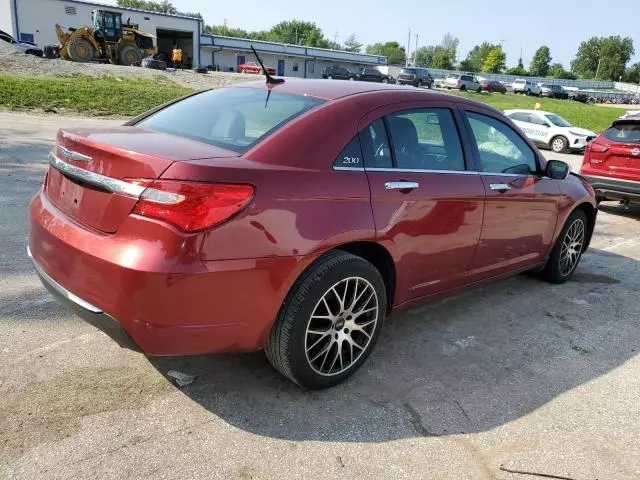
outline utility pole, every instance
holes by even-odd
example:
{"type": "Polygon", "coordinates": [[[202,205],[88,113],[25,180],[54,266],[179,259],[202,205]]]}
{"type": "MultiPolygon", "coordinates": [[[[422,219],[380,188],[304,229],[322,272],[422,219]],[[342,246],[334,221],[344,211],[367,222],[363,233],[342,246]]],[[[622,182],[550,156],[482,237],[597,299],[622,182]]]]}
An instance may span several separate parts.
{"type": "Polygon", "coordinates": [[[601,62],[601,57],[599,56],[597,68],[595,78],[597,81],[601,62]]]}
{"type": "Polygon", "coordinates": [[[417,59],[418,41],[418,34],[416,34],[415,37],[415,43],[414,58],[414,62],[413,60],[414,66],[417,66],[417,59]]]}
{"type": "Polygon", "coordinates": [[[339,36],[338,31],[335,31],[334,34],[334,43],[337,43],[337,40],[339,36]]]}
{"type": "Polygon", "coordinates": [[[409,28],[408,38],[407,47],[406,57],[405,62],[405,66],[408,66],[409,62],[410,49],[411,35],[411,29],[409,28]]]}

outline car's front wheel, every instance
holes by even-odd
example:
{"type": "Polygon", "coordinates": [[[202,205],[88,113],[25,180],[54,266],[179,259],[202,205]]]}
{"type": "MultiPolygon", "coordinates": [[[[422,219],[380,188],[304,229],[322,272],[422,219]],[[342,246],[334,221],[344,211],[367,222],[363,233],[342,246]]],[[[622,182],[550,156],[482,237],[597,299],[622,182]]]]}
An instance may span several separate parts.
{"type": "Polygon", "coordinates": [[[354,373],[364,362],[374,347],[382,326],[386,310],[386,292],[384,282],[379,272],[372,264],[357,256],[335,250],[323,256],[298,279],[281,308],[265,348],[266,355],[272,365],[287,378],[305,388],[312,389],[328,388],[341,382],[354,373]]]}
{"type": "Polygon", "coordinates": [[[557,136],[552,139],[551,144],[551,148],[554,153],[563,153],[567,151],[568,144],[568,140],[565,137],[561,136],[557,136]]]}
{"type": "Polygon", "coordinates": [[[586,244],[587,218],[584,212],[580,209],[574,211],[569,217],[559,236],[546,264],[542,272],[542,277],[548,281],[555,284],[563,283],[570,279],[578,265],[586,244]]]}

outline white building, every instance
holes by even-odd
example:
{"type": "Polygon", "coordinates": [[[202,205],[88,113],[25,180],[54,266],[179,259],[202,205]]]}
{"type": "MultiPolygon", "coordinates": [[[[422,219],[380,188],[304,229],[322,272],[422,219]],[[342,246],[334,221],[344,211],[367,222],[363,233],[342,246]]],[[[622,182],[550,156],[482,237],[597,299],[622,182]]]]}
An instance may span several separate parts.
{"type": "Polygon", "coordinates": [[[0,29],[12,35],[17,39],[36,42],[41,48],[45,45],[59,43],[55,31],[55,24],[72,27],[91,26],[91,10],[100,9],[122,12],[123,23],[138,24],[140,29],[157,37],[156,44],[159,52],[167,54],[169,58],[174,45],[181,47],[187,63],[196,65],[200,63],[200,45],[201,21],[195,18],[124,8],[81,0],[0,0],[0,29]]]}
{"type": "Polygon", "coordinates": [[[353,71],[368,66],[386,65],[387,61],[386,57],[366,54],[293,45],[214,35],[202,35],[200,40],[201,52],[201,65],[210,66],[223,71],[237,71],[237,65],[251,61],[256,61],[250,47],[255,48],[266,66],[274,68],[278,76],[294,76],[306,78],[320,78],[325,67],[337,65],[353,71]]]}
{"type": "Polygon", "coordinates": [[[122,12],[122,22],[138,24],[140,29],[157,37],[156,44],[159,53],[164,53],[168,59],[175,44],[182,48],[186,65],[210,67],[225,71],[236,71],[239,64],[255,60],[250,47],[254,46],[267,66],[275,69],[278,75],[318,78],[325,67],[336,65],[352,70],[367,66],[386,65],[386,57],[342,51],[299,46],[213,35],[202,34],[202,21],[194,18],[119,7],[83,0],[0,0],[0,29],[19,39],[35,42],[41,47],[59,42],[55,33],[55,23],[70,27],[91,26],[91,11],[97,9],[122,12]]]}

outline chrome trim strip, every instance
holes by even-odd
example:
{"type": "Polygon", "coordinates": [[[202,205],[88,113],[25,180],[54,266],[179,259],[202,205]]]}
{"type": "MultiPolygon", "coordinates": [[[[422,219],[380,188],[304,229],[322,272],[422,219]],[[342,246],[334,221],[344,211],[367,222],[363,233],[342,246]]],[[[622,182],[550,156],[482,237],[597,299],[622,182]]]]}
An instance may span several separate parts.
{"type": "Polygon", "coordinates": [[[104,312],[102,310],[87,302],[74,294],[65,288],[48,275],[36,261],[33,257],[29,246],[27,246],[27,254],[31,260],[38,274],[42,279],[44,281],[60,294],[72,302],[85,309],[93,313],[100,314],[104,312]]]}
{"type": "Polygon", "coordinates": [[[343,167],[335,166],[334,165],[333,170],[340,171],[357,171],[364,172],[365,170],[364,168],[358,167],[343,167]]]}
{"type": "Polygon", "coordinates": [[[635,185],[636,185],[640,184],[640,182],[638,181],[629,180],[625,179],[620,179],[609,177],[598,176],[586,174],[581,174],[589,181],[592,179],[602,180],[609,181],[618,182],[629,183],[635,185]]]}
{"type": "Polygon", "coordinates": [[[92,157],[87,156],[74,151],[68,149],[60,145],[58,145],[58,149],[62,152],[63,155],[71,160],[81,161],[86,162],[90,162],[92,159],[92,157]]]}
{"type": "Polygon", "coordinates": [[[146,187],[111,178],[103,175],[80,168],[65,162],[50,152],[49,157],[49,163],[55,168],[66,175],[104,189],[112,193],[116,193],[134,198],[139,199],[146,187]]]}
{"type": "Polygon", "coordinates": [[[143,198],[151,202],[163,204],[167,205],[179,203],[184,200],[184,196],[176,193],[166,192],[158,189],[150,188],[116,179],[83,169],[63,161],[52,153],[49,153],[49,163],[55,168],[64,174],[74,178],[96,186],[110,192],[133,198],[137,200],[143,198]]]}
{"type": "Polygon", "coordinates": [[[419,188],[419,183],[415,182],[399,181],[394,182],[385,182],[385,190],[411,190],[419,188]]]}
{"type": "Polygon", "coordinates": [[[425,173],[448,174],[476,175],[480,174],[480,172],[472,171],[465,170],[465,171],[437,170],[415,169],[388,168],[366,168],[365,171],[380,172],[388,172],[411,173],[425,173]]]}

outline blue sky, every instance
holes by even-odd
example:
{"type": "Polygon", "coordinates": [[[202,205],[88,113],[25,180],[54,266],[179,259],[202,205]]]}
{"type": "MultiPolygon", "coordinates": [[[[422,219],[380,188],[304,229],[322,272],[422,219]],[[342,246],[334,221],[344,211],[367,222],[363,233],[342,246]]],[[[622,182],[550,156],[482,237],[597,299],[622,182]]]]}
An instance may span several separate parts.
{"type": "MultiPolygon", "coordinates": [[[[600,0],[491,0],[487,1],[479,0],[315,0],[170,0],[178,9],[186,11],[200,11],[208,24],[222,24],[226,18],[228,26],[252,30],[263,30],[282,20],[298,19],[316,22],[328,38],[333,39],[337,31],[339,43],[354,32],[363,44],[395,40],[406,46],[409,27],[412,31],[411,50],[415,47],[415,33],[418,33],[418,45],[438,44],[447,31],[461,39],[457,57],[462,59],[473,46],[486,40],[497,43],[503,40],[509,66],[515,64],[522,48],[524,63],[528,65],[535,50],[542,44],[549,45],[554,62],[558,61],[568,67],[581,41],[592,36],[622,35],[632,37],[636,51],[631,63],[640,61],[640,0],[618,0],[607,2],[600,0]]],[[[115,4],[115,0],[104,2],[115,4]]]]}

